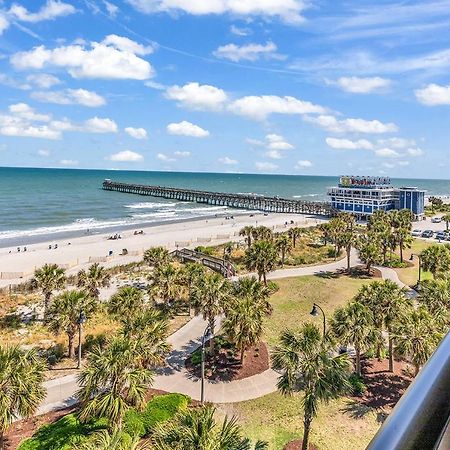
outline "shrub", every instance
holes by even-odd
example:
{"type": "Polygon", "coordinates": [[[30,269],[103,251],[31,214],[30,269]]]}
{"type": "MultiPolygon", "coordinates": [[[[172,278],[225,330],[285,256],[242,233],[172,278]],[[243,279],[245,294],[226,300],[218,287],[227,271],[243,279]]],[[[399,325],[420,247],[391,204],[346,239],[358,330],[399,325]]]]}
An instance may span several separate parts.
{"type": "Polygon", "coordinates": [[[360,396],[364,394],[366,392],[367,388],[362,378],[355,374],[353,374],[349,377],[349,381],[352,388],[352,391],[353,395],[360,396]]]}
{"type": "Polygon", "coordinates": [[[194,249],[194,250],[201,253],[212,256],[214,252],[214,247],[198,246],[194,249]]]}
{"type": "Polygon", "coordinates": [[[47,361],[48,364],[52,366],[56,364],[62,360],[65,355],[65,347],[61,344],[56,344],[43,352],[43,356],[47,361]]]}
{"type": "Polygon", "coordinates": [[[146,434],[146,430],[142,418],[142,414],[134,409],[130,409],[125,415],[124,419],[123,430],[131,436],[138,436],[142,437],[146,434]]]}
{"type": "Polygon", "coordinates": [[[192,365],[197,365],[201,363],[201,350],[197,350],[191,354],[191,361],[192,365]]]}
{"type": "Polygon", "coordinates": [[[83,353],[87,353],[93,351],[95,347],[99,346],[102,350],[104,348],[106,344],[107,338],[105,333],[100,333],[102,334],[94,335],[90,334],[86,335],[85,342],[82,346],[82,349],[83,353]]]}

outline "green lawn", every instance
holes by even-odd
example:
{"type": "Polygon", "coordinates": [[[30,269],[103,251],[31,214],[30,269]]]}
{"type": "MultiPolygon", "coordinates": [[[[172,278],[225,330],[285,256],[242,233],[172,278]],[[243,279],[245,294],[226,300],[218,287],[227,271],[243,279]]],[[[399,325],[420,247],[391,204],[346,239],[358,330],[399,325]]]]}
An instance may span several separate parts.
{"type": "MultiPolygon", "coordinates": [[[[418,259],[415,255],[412,262],[414,266],[403,268],[398,268],[394,269],[397,273],[399,277],[402,282],[409,286],[413,286],[417,283],[418,279],[418,259]]],[[[405,249],[403,253],[404,253],[404,261],[410,262],[409,259],[412,254],[418,255],[424,250],[435,243],[430,242],[420,239],[414,239],[411,249],[405,249]]],[[[422,271],[421,279],[424,280],[428,279],[432,279],[432,275],[430,272],[426,272],[422,271]]]]}

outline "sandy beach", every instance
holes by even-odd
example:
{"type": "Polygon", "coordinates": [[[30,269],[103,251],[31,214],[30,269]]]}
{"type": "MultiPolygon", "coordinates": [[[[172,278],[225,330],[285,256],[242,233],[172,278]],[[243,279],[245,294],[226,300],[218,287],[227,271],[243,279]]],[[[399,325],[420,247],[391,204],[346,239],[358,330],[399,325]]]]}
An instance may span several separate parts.
{"type": "Polygon", "coordinates": [[[28,246],[26,251],[18,252],[16,247],[0,249],[0,287],[19,283],[32,277],[34,270],[46,263],[56,263],[67,269],[68,274],[76,272],[94,262],[98,262],[107,267],[133,262],[141,259],[144,251],[150,247],[160,245],[164,246],[171,250],[184,247],[193,248],[199,245],[207,245],[241,239],[238,235],[240,229],[247,225],[264,225],[272,228],[276,231],[281,231],[287,227],[286,222],[291,226],[291,220],[297,226],[304,227],[314,225],[323,222],[323,218],[292,214],[272,214],[252,213],[235,215],[233,219],[222,217],[188,221],[177,223],[170,223],[142,228],[144,234],[134,235],[134,230],[126,230],[120,234],[122,239],[112,240],[107,239],[112,233],[90,235],[64,240],[45,242],[28,246]],[[128,255],[122,255],[123,249],[127,249],[128,255]],[[56,243],[58,247],[54,249],[56,243]]]}

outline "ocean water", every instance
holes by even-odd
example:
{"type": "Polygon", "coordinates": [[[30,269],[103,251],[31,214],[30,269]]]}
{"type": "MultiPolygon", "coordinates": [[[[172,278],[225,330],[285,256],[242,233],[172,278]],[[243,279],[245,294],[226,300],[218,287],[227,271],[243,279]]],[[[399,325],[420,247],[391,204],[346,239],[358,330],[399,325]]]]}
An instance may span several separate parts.
{"type": "MultiPolygon", "coordinates": [[[[78,235],[85,233],[88,228],[92,233],[149,224],[229,213],[227,208],[112,192],[101,190],[103,179],[108,178],[116,181],[236,193],[249,193],[307,200],[326,200],[326,188],[337,184],[338,177],[236,174],[120,171],[20,168],[0,168],[0,244],[41,240],[57,234],[78,235]]],[[[393,185],[416,186],[427,190],[429,195],[450,196],[450,180],[394,180],[393,185]]]]}

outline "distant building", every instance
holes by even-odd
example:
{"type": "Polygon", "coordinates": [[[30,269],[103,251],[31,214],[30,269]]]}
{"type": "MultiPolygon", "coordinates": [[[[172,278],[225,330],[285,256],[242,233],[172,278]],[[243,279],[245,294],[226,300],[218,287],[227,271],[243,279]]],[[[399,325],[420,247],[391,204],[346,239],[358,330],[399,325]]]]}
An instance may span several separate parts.
{"type": "Polygon", "coordinates": [[[397,188],[392,186],[390,178],[386,177],[350,176],[342,176],[337,187],[329,188],[327,194],[331,200],[332,207],[339,211],[351,213],[355,215],[360,219],[366,219],[377,210],[383,210],[387,211],[397,209],[407,209],[411,210],[415,217],[419,218],[424,215],[425,197],[425,191],[414,187],[403,187],[397,188]]]}

